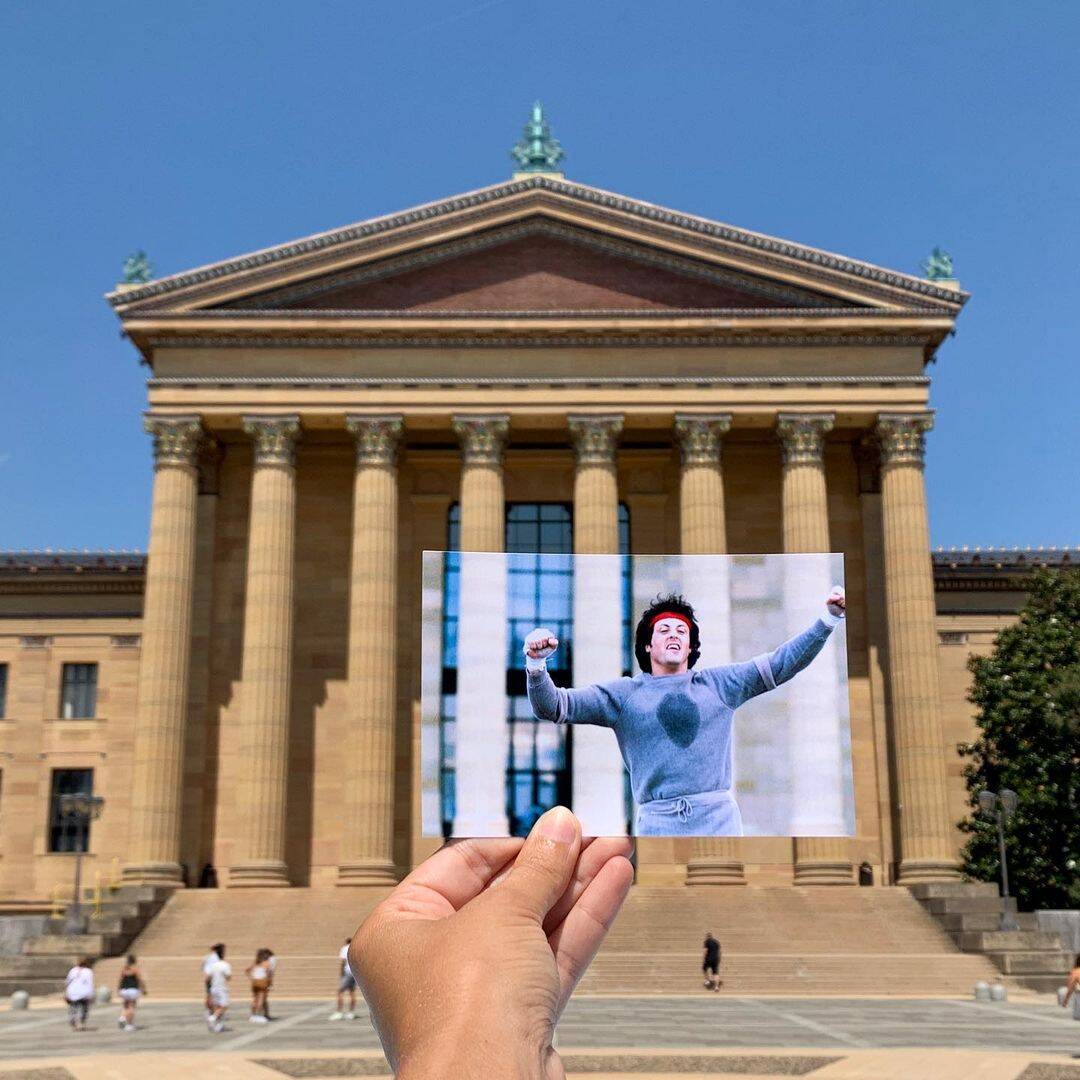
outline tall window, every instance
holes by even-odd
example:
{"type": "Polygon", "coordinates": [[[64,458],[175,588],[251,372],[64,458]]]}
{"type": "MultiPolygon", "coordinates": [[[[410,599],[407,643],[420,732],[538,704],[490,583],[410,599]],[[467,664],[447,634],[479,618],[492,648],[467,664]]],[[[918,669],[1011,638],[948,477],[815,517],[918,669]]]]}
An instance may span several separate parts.
{"type": "Polygon", "coordinates": [[[90,718],[95,717],[98,664],[94,663],[64,663],[62,670],[61,705],[60,716],[65,719],[90,718]]]}
{"type": "MultiPolygon", "coordinates": [[[[540,625],[553,629],[561,644],[547,666],[556,686],[573,686],[573,534],[571,506],[560,503],[520,503],[507,506],[505,543],[508,559],[508,653],[506,659],[507,724],[510,732],[506,770],[506,809],[511,835],[526,835],[537,818],[552,805],[571,802],[572,729],[535,719],[528,701],[521,641],[529,630],[540,625]]],[[[450,511],[448,526],[448,555],[445,562],[441,712],[442,722],[441,790],[444,835],[450,836],[455,812],[455,784],[454,763],[456,725],[457,639],[460,561],[456,553],[459,546],[460,514],[456,504],[450,511]]],[[[619,505],[619,539],[623,562],[623,674],[631,674],[632,654],[630,596],[629,519],[626,507],[619,505]]]]}
{"type": "Polygon", "coordinates": [[[61,816],[59,796],[66,794],[93,794],[93,769],[57,769],[52,771],[52,783],[50,805],[49,852],[86,852],[89,848],[89,823],[84,820],[75,820],[61,816]]]}
{"type": "Polygon", "coordinates": [[[5,663],[0,663],[0,718],[6,717],[6,701],[8,673],[8,665],[5,663]]]}

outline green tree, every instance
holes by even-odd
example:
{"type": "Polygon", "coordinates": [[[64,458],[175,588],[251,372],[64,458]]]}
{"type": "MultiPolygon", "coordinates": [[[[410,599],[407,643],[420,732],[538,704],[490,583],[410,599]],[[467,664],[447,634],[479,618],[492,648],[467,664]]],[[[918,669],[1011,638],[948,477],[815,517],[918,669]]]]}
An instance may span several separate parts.
{"type": "Polygon", "coordinates": [[[974,677],[969,699],[978,709],[979,738],[958,748],[967,761],[964,771],[973,812],[959,826],[969,837],[962,854],[965,875],[980,880],[999,881],[1000,867],[996,829],[978,810],[978,792],[1011,788],[1019,797],[1018,809],[1005,826],[1010,887],[1023,909],[1080,907],[1080,573],[1069,570],[1045,570],[1034,575],[1029,598],[1016,623],[998,634],[992,655],[968,659],[974,677]]]}

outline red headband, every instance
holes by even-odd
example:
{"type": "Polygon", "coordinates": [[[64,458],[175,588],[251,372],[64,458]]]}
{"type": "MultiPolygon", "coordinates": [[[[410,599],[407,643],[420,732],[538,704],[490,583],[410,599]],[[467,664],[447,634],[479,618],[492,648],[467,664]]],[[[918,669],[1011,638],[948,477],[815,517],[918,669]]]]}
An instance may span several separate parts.
{"type": "Polygon", "coordinates": [[[650,623],[650,628],[654,628],[657,623],[664,619],[676,619],[682,621],[690,630],[691,624],[687,616],[671,611],[664,611],[654,616],[650,623]]]}

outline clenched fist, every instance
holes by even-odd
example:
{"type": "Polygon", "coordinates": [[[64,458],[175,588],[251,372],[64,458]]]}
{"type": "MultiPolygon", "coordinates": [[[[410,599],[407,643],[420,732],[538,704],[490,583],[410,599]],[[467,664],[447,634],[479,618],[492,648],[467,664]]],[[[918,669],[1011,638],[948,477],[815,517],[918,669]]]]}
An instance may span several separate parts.
{"type": "Polygon", "coordinates": [[[551,656],[556,651],[559,641],[551,630],[541,627],[533,630],[526,636],[523,649],[525,656],[533,660],[542,660],[551,656]]]}
{"type": "Polygon", "coordinates": [[[846,613],[846,599],[844,587],[838,586],[834,586],[831,591],[826,600],[826,606],[828,611],[834,616],[840,618],[845,617],[846,613]]]}

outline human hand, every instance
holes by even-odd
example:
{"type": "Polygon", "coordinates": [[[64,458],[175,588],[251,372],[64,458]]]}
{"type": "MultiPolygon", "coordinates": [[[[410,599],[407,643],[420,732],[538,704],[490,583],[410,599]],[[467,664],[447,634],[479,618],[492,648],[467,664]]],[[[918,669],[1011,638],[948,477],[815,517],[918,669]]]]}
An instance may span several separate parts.
{"type": "Polygon", "coordinates": [[[528,838],[468,839],[449,843],[414,871],[369,916],[351,940],[349,959],[389,1062],[399,1080],[442,1077],[473,1078],[497,1076],[558,1080],[566,1077],[560,1058],[551,1046],[555,1024],[622,905],[631,884],[630,841],[624,837],[582,840],[580,823],[570,811],[558,806],[539,818],[528,838]]]}
{"type": "Polygon", "coordinates": [[[527,657],[534,660],[545,659],[550,656],[557,650],[558,640],[552,631],[545,628],[536,628],[527,635],[524,644],[524,652],[527,657]]]}
{"type": "Polygon", "coordinates": [[[834,586],[830,592],[826,600],[826,608],[833,615],[838,618],[845,617],[846,613],[846,597],[844,588],[840,586],[834,586]]]}

